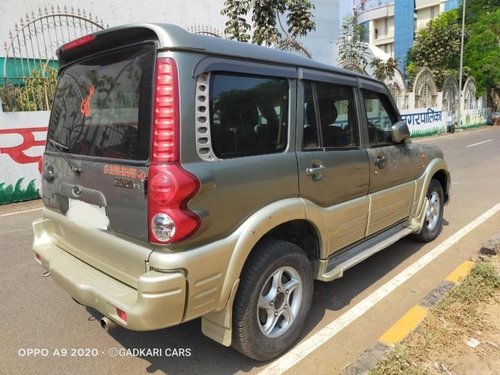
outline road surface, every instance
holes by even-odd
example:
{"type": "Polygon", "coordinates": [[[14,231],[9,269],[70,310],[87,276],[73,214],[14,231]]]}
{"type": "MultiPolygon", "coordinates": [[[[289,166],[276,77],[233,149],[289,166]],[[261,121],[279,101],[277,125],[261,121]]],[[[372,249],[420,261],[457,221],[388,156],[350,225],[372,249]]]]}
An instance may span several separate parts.
{"type": "Polygon", "coordinates": [[[62,372],[119,374],[123,373],[216,374],[283,372],[294,374],[308,373],[312,368],[316,374],[334,374],[353,361],[367,348],[374,344],[379,336],[410,308],[418,302],[459,264],[476,253],[484,240],[500,233],[500,213],[495,212],[484,219],[484,213],[500,203],[500,127],[488,127],[480,129],[425,140],[441,147],[449,164],[452,177],[451,201],[444,211],[445,226],[441,235],[434,243],[424,244],[405,239],[381,252],[347,272],[343,278],[330,283],[316,282],[313,305],[301,344],[280,360],[264,364],[250,360],[229,348],[223,347],[200,334],[200,320],[155,332],[133,332],[118,328],[109,334],[100,328],[97,312],[77,304],[48,277],[43,276],[41,267],[35,263],[31,249],[32,238],[31,222],[41,215],[41,201],[36,201],[0,207],[0,252],[2,261],[0,267],[0,374],[32,373],[47,374],[62,372]],[[447,248],[442,253],[374,304],[371,298],[405,270],[416,265],[426,254],[430,254],[441,244],[447,248]],[[458,232],[470,223],[482,217],[471,230],[458,232]],[[332,331],[331,327],[339,327],[347,315],[350,319],[341,330],[332,331]],[[317,337],[327,338],[319,346],[317,337]],[[450,238],[460,238],[450,245],[450,238]]]}

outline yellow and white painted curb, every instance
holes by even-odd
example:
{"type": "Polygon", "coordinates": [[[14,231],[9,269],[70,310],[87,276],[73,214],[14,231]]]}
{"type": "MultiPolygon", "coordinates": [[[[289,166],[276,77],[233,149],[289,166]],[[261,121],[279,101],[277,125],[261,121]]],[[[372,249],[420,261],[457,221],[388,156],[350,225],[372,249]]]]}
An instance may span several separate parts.
{"type": "Polygon", "coordinates": [[[405,339],[425,318],[433,307],[470,273],[475,264],[473,261],[466,261],[461,264],[452,272],[434,289],[418,304],[413,307],[397,321],[383,334],[379,338],[376,344],[364,351],[360,357],[354,362],[348,365],[342,372],[345,375],[351,375],[366,374],[382,358],[388,350],[405,339]]]}

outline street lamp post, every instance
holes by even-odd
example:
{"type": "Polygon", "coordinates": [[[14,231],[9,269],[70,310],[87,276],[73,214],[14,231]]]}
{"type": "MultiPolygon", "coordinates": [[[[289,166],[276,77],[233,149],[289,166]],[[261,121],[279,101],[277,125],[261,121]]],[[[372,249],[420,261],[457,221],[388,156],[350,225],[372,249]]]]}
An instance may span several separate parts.
{"type": "Polygon", "coordinates": [[[465,17],[466,0],[463,0],[462,24],[461,35],[460,61],[459,70],[458,91],[458,95],[457,118],[457,127],[461,127],[461,116],[462,90],[462,85],[463,63],[464,40],[465,17]]]}

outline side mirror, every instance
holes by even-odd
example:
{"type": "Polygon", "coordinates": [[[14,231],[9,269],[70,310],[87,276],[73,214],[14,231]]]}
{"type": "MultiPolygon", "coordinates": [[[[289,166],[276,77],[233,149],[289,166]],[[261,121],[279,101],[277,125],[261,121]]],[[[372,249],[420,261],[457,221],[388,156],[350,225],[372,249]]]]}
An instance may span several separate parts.
{"type": "Polygon", "coordinates": [[[407,124],[405,120],[398,122],[391,127],[391,132],[393,141],[396,143],[400,143],[408,141],[410,138],[410,132],[407,124]]]}

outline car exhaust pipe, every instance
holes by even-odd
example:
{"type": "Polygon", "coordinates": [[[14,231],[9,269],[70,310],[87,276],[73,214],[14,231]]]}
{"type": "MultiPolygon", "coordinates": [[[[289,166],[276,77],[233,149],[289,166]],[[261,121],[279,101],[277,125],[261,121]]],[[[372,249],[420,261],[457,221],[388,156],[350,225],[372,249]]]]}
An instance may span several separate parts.
{"type": "Polygon", "coordinates": [[[108,332],[109,332],[115,328],[116,326],[117,328],[117,324],[112,321],[106,317],[104,317],[100,319],[100,324],[103,329],[108,332]]]}

